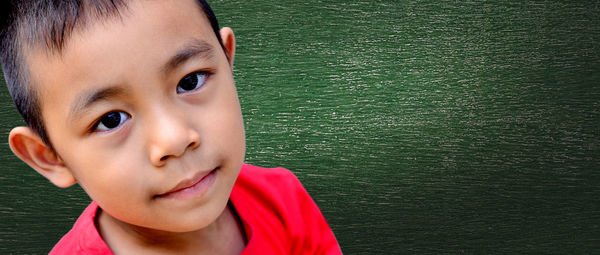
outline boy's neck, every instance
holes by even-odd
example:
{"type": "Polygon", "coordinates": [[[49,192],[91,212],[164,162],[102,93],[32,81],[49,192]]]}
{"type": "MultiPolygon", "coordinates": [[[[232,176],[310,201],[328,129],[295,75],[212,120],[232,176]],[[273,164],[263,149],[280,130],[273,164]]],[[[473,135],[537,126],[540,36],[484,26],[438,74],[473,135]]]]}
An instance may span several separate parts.
{"type": "Polygon", "coordinates": [[[215,221],[205,228],[190,232],[178,233],[155,230],[133,226],[116,219],[104,212],[99,207],[96,219],[96,224],[99,232],[105,242],[114,254],[240,254],[244,248],[246,243],[243,229],[240,221],[232,208],[232,204],[230,202],[221,215],[215,221]]]}

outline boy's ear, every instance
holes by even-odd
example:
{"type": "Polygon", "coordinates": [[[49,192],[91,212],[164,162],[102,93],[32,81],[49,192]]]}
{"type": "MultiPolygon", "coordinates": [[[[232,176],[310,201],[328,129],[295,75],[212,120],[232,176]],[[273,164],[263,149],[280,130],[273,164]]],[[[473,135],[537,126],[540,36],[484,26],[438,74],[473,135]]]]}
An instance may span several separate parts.
{"type": "Polygon", "coordinates": [[[233,62],[235,51],[235,40],[233,32],[231,28],[227,27],[223,27],[219,32],[222,40],[223,45],[225,48],[230,66],[233,67],[233,62]]]}
{"type": "Polygon", "coordinates": [[[37,133],[28,127],[17,127],[12,129],[9,135],[9,144],[13,153],[39,173],[45,177],[58,187],[66,188],[74,184],[76,180],[69,169],[67,168],[62,160],[51,148],[44,143],[37,133]]]}

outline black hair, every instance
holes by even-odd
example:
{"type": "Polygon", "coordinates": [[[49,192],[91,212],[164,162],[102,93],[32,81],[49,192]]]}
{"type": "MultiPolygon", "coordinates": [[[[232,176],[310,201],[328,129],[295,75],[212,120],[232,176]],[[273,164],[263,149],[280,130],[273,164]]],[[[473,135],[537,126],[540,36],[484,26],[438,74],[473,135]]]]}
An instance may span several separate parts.
{"type": "MultiPolygon", "coordinates": [[[[1,17],[0,24],[0,56],[5,80],[11,96],[19,112],[29,126],[39,135],[43,142],[53,150],[52,144],[46,130],[41,112],[40,94],[31,84],[30,75],[24,56],[25,51],[41,47],[49,52],[61,53],[71,34],[77,29],[83,29],[88,22],[97,22],[112,18],[120,18],[123,11],[126,11],[129,0],[11,0],[0,3],[0,13],[1,17]]],[[[208,19],[221,47],[226,52],[220,36],[218,23],[215,15],[208,3],[203,0],[196,0],[199,6],[208,19]]]]}

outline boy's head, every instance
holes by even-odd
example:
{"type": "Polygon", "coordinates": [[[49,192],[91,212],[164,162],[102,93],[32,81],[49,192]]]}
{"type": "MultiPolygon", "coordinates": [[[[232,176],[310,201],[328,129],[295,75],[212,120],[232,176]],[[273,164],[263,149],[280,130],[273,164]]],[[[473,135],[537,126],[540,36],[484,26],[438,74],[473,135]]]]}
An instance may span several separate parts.
{"type": "MultiPolygon", "coordinates": [[[[126,9],[128,0],[96,0],[92,1],[72,0],[51,1],[43,0],[14,0],[4,2],[0,7],[4,10],[2,24],[0,40],[2,51],[1,57],[4,74],[10,93],[19,112],[27,123],[41,138],[52,149],[52,144],[46,132],[40,108],[40,96],[30,83],[30,74],[25,59],[24,52],[33,48],[42,48],[52,53],[60,53],[73,32],[79,30],[86,29],[89,23],[103,22],[111,19],[120,18],[121,12],[126,9]]],[[[203,0],[196,0],[199,6],[209,21],[214,33],[223,48],[216,17],[208,4],[203,0]]]]}
{"type": "Polygon", "coordinates": [[[235,45],[233,33],[228,27],[219,30],[214,16],[204,1],[188,0],[16,1],[27,5],[18,6],[3,36],[3,68],[14,100],[30,127],[17,127],[10,132],[9,142],[14,153],[56,185],[64,188],[76,182],[110,215],[104,219],[140,227],[178,232],[194,230],[208,225],[219,216],[226,204],[244,157],[244,133],[240,107],[232,77],[232,68],[235,45]]]}

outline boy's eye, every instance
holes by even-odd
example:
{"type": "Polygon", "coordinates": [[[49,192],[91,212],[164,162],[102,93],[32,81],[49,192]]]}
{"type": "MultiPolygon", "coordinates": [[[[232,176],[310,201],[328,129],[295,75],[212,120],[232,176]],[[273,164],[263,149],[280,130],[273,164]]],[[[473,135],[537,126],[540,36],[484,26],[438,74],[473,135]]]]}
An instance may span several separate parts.
{"type": "Polygon", "coordinates": [[[126,120],[130,118],[130,115],[124,112],[116,111],[115,112],[111,112],[106,114],[100,118],[96,124],[93,129],[95,131],[108,131],[117,127],[123,124],[126,120]]]}
{"type": "Polygon", "coordinates": [[[177,93],[183,93],[193,91],[198,89],[202,87],[205,83],[208,76],[208,72],[200,71],[202,72],[195,72],[187,75],[180,81],[179,82],[177,86],[177,93]]]}

